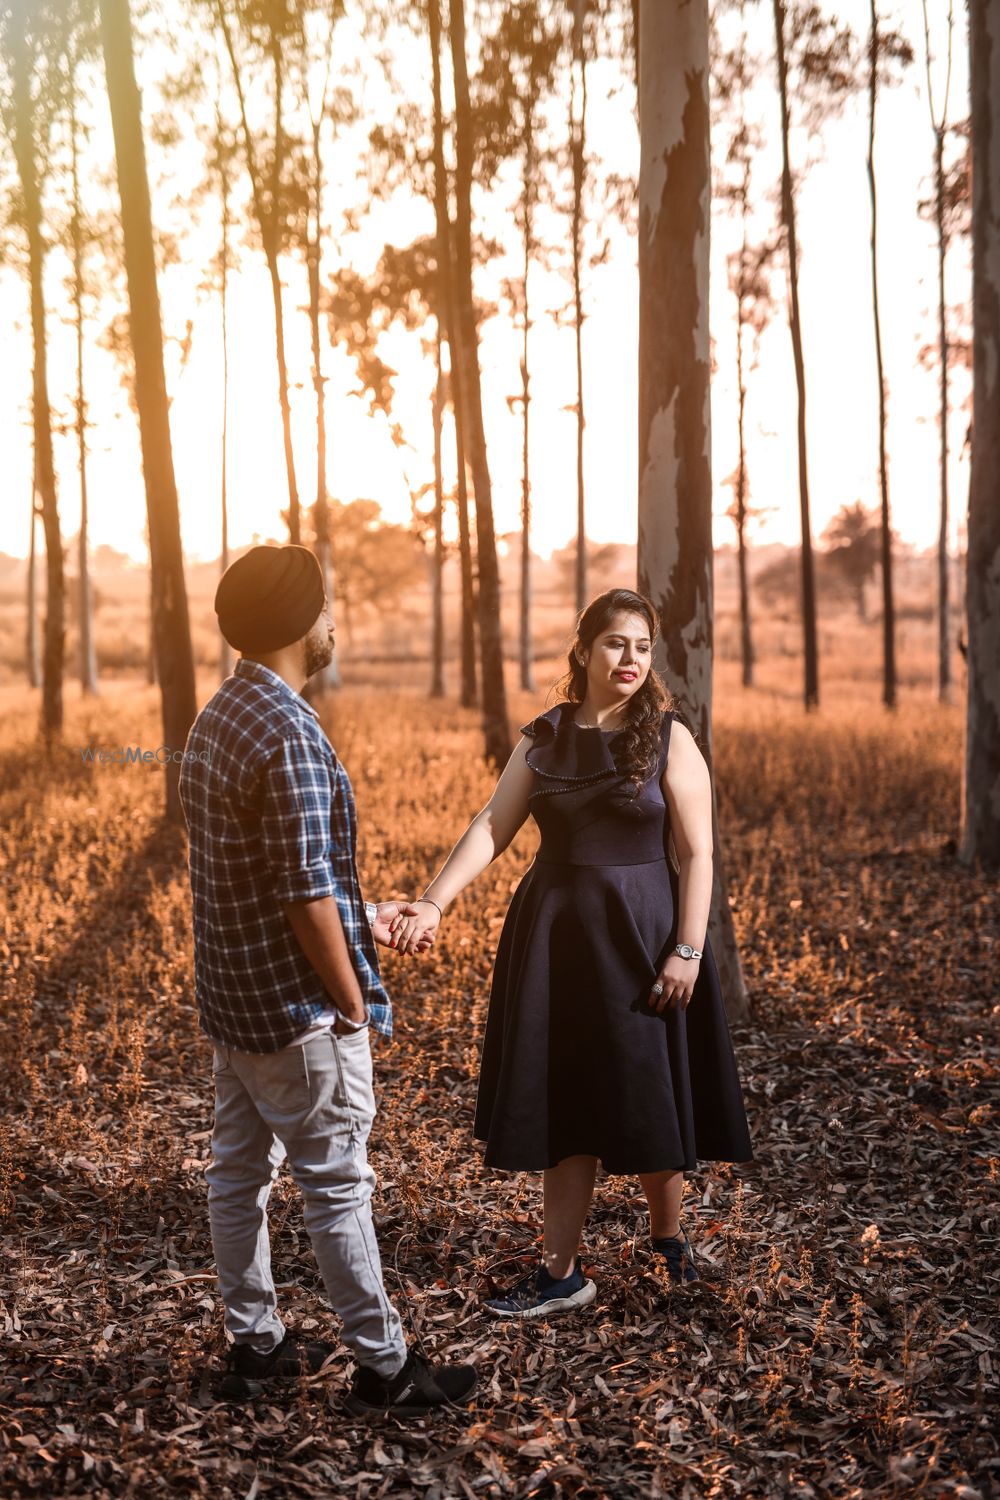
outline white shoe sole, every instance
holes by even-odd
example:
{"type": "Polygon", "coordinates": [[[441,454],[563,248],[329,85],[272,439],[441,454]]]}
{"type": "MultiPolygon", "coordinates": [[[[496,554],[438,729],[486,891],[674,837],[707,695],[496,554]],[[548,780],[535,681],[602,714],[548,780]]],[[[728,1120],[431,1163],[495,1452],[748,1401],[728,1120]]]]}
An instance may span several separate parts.
{"type": "Polygon", "coordinates": [[[492,1316],[510,1319],[545,1317],[551,1313],[570,1312],[589,1305],[596,1297],[596,1284],[588,1279],[579,1291],[567,1297],[550,1299],[534,1307],[516,1311],[510,1311],[483,1304],[483,1310],[492,1316]]]}

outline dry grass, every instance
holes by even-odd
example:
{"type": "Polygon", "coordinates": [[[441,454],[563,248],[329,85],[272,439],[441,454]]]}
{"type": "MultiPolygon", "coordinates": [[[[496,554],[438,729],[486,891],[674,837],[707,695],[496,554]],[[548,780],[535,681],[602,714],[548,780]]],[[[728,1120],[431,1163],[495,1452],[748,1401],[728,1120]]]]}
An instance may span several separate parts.
{"type": "MultiPolygon", "coordinates": [[[[604,1178],[586,1231],[586,1260],[599,1283],[599,1302],[576,1322],[521,1329],[489,1325],[475,1308],[485,1278],[509,1274],[540,1232],[538,1178],[485,1172],[470,1127],[493,943],[511,890],[531,854],[530,830],[451,911],[437,951],[419,964],[387,956],[398,1037],[377,1056],[380,1112],[371,1145],[380,1180],[377,1214],[389,1282],[427,1347],[473,1356],[483,1373],[477,1409],[455,1420],[359,1429],[336,1406],[350,1360],[315,1387],[244,1410],[212,1404],[206,1374],[224,1347],[202,1179],[212,1115],[208,1045],[195,1022],[184,839],[159,824],[160,771],[83,766],[76,745],[160,744],[155,692],[120,682],[89,708],[69,693],[66,745],[48,763],[32,745],[37,699],[0,688],[1,1046],[8,1108],[0,1127],[0,1310],[7,1354],[0,1375],[0,1487],[4,1495],[423,1496],[988,1495],[996,1476],[997,1198],[996,889],[954,864],[961,733],[959,713],[911,693],[891,721],[842,663],[820,713],[804,721],[783,672],[747,697],[724,667],[717,688],[717,772],[734,910],[756,1014],[737,1037],[758,1161],[746,1174],[706,1164],[689,1182],[687,1215],[712,1277],[696,1294],[672,1294],[648,1258],[637,1182],[604,1178]]],[[[362,865],[369,893],[408,892],[426,876],[488,791],[475,715],[404,692],[351,692],[325,706],[325,723],[356,784],[363,832],[362,865]]],[[[328,1330],[331,1323],[289,1176],[272,1193],[272,1245],[283,1310],[292,1325],[328,1330]]],[[[538,705],[516,699],[515,723],[538,705]]]]}

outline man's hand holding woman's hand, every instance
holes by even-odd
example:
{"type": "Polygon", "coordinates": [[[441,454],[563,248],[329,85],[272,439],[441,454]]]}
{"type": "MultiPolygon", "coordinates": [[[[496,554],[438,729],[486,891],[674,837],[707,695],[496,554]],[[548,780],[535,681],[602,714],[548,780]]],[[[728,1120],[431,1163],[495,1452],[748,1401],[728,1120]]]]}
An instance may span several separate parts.
{"type": "Polygon", "coordinates": [[[389,923],[390,943],[398,952],[410,954],[426,951],[434,942],[442,917],[439,907],[431,900],[423,898],[401,907],[398,915],[389,923]]]}
{"type": "MultiPolygon", "coordinates": [[[[408,917],[416,917],[421,909],[412,903],[390,901],[377,903],[377,913],[371,927],[374,938],[380,944],[387,947],[398,947],[393,930],[394,925],[408,917]]],[[[415,948],[401,951],[426,951],[433,943],[433,936],[422,940],[415,948]]]]}

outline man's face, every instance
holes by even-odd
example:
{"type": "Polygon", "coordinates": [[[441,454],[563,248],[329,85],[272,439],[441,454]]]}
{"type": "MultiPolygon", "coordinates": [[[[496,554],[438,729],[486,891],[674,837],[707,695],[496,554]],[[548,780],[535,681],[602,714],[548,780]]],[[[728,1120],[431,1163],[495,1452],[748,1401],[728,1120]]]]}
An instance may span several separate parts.
{"type": "Polygon", "coordinates": [[[310,677],[329,665],[334,653],[334,625],[328,602],[325,600],[323,609],[316,622],[305,638],[305,676],[310,677]]]}

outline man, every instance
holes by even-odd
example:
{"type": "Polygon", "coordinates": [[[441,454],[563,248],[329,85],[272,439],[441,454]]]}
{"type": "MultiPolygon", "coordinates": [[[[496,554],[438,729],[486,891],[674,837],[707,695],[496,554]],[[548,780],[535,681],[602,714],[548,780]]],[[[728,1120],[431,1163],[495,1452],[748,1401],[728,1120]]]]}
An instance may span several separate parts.
{"type": "Polygon", "coordinates": [[[332,657],[334,637],[319,563],[306,547],[257,545],[226,569],[214,601],[222,634],[240,654],[234,670],[195,719],[187,740],[179,790],[188,827],[197,997],[201,1027],[214,1043],[215,1118],[207,1180],[211,1229],[227,1328],[232,1336],[221,1393],[234,1396],[258,1395],[269,1380],[319,1370],[334,1346],[299,1341],[279,1317],[270,1266],[266,1202],[280,1163],[286,1157],[304,1199],[304,1219],[330,1302],[343,1321],[343,1339],[359,1361],[347,1403],[352,1411],[419,1415],[472,1394],[477,1378],[471,1366],[434,1366],[406,1348],[398,1316],[385,1292],[370,1206],[374,1178],[365,1147],[375,1112],[369,1027],[391,1035],[391,1006],[380,979],[375,940],[389,943],[388,922],[405,907],[364,903],[355,864],[356,816],[351,783],[300,688],[332,657]]]}

